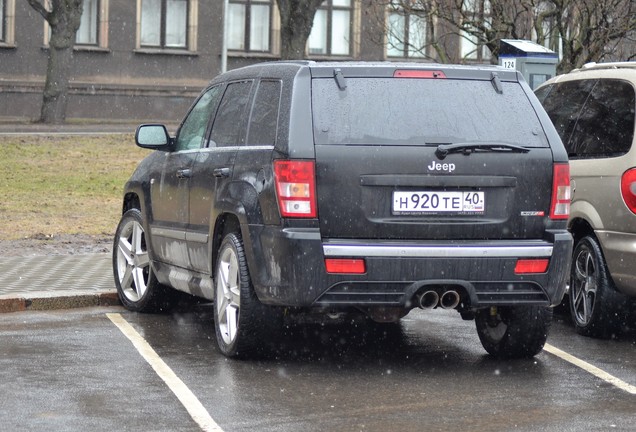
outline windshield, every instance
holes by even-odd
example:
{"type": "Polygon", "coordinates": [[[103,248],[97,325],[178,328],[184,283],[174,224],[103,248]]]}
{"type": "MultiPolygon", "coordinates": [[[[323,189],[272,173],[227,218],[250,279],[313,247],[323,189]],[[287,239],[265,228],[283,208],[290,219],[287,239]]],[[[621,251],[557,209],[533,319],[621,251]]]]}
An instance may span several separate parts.
{"type": "Polygon", "coordinates": [[[312,86],[312,99],[315,143],[320,144],[370,144],[415,145],[463,142],[498,142],[527,147],[547,147],[547,141],[540,123],[527,97],[518,83],[502,82],[503,94],[498,94],[490,81],[435,79],[347,78],[345,90],[340,90],[334,79],[313,79],[312,86]]]}

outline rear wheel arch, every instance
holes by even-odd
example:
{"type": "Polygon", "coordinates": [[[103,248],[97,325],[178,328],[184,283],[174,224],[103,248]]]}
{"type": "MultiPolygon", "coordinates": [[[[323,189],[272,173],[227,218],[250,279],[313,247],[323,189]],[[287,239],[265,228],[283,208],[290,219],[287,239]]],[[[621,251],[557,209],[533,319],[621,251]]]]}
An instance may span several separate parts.
{"type": "Polygon", "coordinates": [[[568,229],[573,236],[574,244],[575,244],[582,238],[588,236],[595,236],[594,229],[590,223],[586,220],[582,218],[575,218],[568,223],[568,229]]]}
{"type": "Polygon", "coordinates": [[[230,233],[236,233],[241,234],[240,222],[237,216],[231,213],[222,213],[216,218],[211,239],[211,267],[213,274],[217,263],[218,255],[221,244],[226,235],[230,233]]]}

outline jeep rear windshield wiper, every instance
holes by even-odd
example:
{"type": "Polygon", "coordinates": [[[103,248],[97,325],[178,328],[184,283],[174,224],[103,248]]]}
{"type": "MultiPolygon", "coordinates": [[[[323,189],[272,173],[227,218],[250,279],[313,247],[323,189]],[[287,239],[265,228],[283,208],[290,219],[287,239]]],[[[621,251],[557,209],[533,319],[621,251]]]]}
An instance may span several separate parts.
{"type": "Polygon", "coordinates": [[[500,152],[519,152],[526,153],[530,151],[530,149],[520,146],[504,143],[491,142],[485,143],[466,142],[464,143],[442,144],[437,147],[435,153],[438,158],[442,159],[451,153],[460,153],[469,154],[477,150],[500,152]]]}

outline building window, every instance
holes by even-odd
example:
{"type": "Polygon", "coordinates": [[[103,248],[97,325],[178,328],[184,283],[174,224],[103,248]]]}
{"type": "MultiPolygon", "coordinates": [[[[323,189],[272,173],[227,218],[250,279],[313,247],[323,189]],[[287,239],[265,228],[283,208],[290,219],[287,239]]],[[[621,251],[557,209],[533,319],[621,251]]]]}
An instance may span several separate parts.
{"type": "MultiPolygon", "coordinates": [[[[490,28],[491,23],[490,0],[467,0],[463,2],[462,13],[464,24],[463,29],[459,32],[460,46],[460,56],[462,60],[467,60],[473,62],[482,62],[490,60],[491,56],[490,51],[483,41],[475,34],[470,30],[476,30],[471,23],[477,22],[481,22],[485,28],[490,28]]],[[[477,32],[483,34],[483,31],[477,32]]]]}
{"type": "MultiPolygon", "coordinates": [[[[81,49],[96,50],[105,50],[108,46],[108,30],[109,8],[109,0],[83,0],[83,10],[79,29],[76,34],[75,47],[81,49]]],[[[47,21],[44,21],[44,45],[48,46],[51,34],[51,30],[47,21]]]]}
{"type": "Polygon", "coordinates": [[[387,57],[396,57],[409,58],[426,57],[427,35],[427,27],[425,11],[415,6],[410,6],[407,10],[404,6],[405,1],[393,0],[389,7],[387,37],[387,57]]]}
{"type": "Polygon", "coordinates": [[[99,0],[83,0],[83,11],[80,26],[76,34],[76,44],[81,45],[98,45],[99,37],[98,38],[99,30],[99,0]]]}
{"type": "Polygon", "coordinates": [[[14,46],[15,38],[14,28],[15,18],[15,0],[0,0],[0,46],[14,46]]]}
{"type": "Polygon", "coordinates": [[[271,52],[271,37],[272,19],[273,15],[272,11],[273,5],[273,0],[231,0],[228,5],[228,49],[232,50],[252,52],[271,52]]]}
{"type": "Polygon", "coordinates": [[[317,11],[315,15],[311,32],[308,41],[308,51],[309,55],[341,56],[350,56],[352,52],[352,19],[353,13],[352,0],[325,0],[317,11]]]}
{"type": "Polygon", "coordinates": [[[478,37],[465,31],[460,31],[460,54],[462,60],[483,61],[489,60],[491,56],[490,51],[487,46],[479,41],[478,37]]]}
{"type": "Polygon", "coordinates": [[[188,0],[141,0],[140,44],[141,48],[153,48],[188,49],[188,8],[189,4],[188,0]]]}
{"type": "Polygon", "coordinates": [[[4,35],[5,29],[5,4],[4,0],[0,0],[0,41],[4,41],[5,39],[5,33],[4,35]]]}

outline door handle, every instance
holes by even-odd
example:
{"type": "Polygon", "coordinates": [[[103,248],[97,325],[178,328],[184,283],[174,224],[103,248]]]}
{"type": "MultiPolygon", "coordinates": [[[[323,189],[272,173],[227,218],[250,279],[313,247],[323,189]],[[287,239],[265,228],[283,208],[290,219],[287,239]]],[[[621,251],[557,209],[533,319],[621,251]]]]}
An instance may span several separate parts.
{"type": "Polygon", "coordinates": [[[179,169],[181,170],[177,170],[176,173],[177,178],[182,179],[190,178],[192,174],[191,170],[189,169],[179,169]]]}
{"type": "Polygon", "coordinates": [[[226,167],[222,168],[217,168],[213,170],[213,175],[216,177],[229,177],[231,173],[231,169],[226,167]]]}

